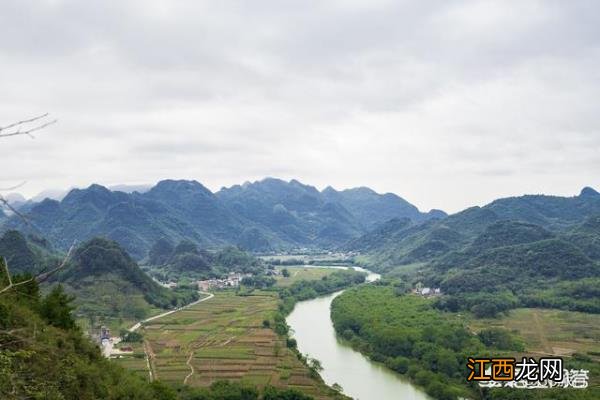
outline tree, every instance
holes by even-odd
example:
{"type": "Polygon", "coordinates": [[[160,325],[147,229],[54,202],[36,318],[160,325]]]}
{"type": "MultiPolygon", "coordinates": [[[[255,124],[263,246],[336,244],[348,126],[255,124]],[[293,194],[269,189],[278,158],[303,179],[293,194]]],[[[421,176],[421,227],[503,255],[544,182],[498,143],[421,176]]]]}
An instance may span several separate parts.
{"type": "Polygon", "coordinates": [[[282,269],[282,276],[285,277],[285,278],[290,277],[290,273],[288,269],[287,268],[283,268],[285,269],[282,269]]]}
{"type": "Polygon", "coordinates": [[[75,298],[69,295],[64,291],[63,286],[59,284],[53,288],[51,292],[42,300],[41,309],[41,314],[47,321],[51,325],[65,329],[74,329],[76,325],[71,313],[75,307],[71,304],[75,298]]]}
{"type": "Polygon", "coordinates": [[[319,359],[311,358],[307,356],[307,361],[310,372],[313,377],[316,377],[323,369],[322,364],[319,359]]]}

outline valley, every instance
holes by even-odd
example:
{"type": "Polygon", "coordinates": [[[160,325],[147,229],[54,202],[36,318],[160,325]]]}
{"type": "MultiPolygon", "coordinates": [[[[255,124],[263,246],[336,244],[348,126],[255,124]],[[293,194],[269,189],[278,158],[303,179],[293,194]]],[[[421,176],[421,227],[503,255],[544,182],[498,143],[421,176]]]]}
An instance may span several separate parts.
{"type": "MultiPolygon", "coordinates": [[[[333,399],[378,397],[391,400],[400,392],[405,399],[502,399],[511,397],[512,391],[484,390],[465,383],[464,360],[471,355],[510,356],[562,356],[568,368],[590,370],[589,388],[577,392],[560,392],[562,399],[593,399],[598,392],[600,341],[598,329],[600,262],[600,195],[588,187],[575,197],[531,196],[503,199],[448,216],[438,213],[416,213],[396,198],[361,189],[341,195],[318,190],[299,183],[268,180],[214,194],[189,181],[164,181],[141,197],[136,193],[129,196],[95,187],[71,192],[58,205],[61,215],[85,215],[91,229],[80,235],[112,235],[113,230],[98,219],[123,208],[123,200],[159,207],[144,217],[181,229],[179,218],[189,219],[204,230],[173,235],[161,231],[157,237],[146,236],[147,223],[134,220],[126,225],[146,244],[120,235],[114,240],[95,236],[77,245],[64,268],[42,286],[41,302],[51,302],[42,296],[55,296],[51,307],[63,307],[61,313],[43,315],[49,322],[88,333],[99,344],[110,328],[115,350],[109,360],[115,368],[124,367],[141,381],[167,386],[182,393],[214,393],[254,391],[259,397],[272,391],[297,398],[333,399]],[[232,220],[252,227],[283,247],[254,247],[252,252],[238,243],[240,229],[232,220]],[[381,279],[367,284],[363,266],[376,272],[381,279]],[[215,212],[228,214],[233,225],[213,220],[215,212]],[[433,296],[419,288],[441,288],[433,296]]],[[[33,233],[14,230],[14,220],[4,219],[0,248],[16,273],[37,273],[51,268],[66,257],[61,244],[33,233]]],[[[538,392],[526,392],[524,399],[545,398],[538,392]]],[[[33,218],[44,203],[31,206],[33,218]]],[[[32,313],[45,309],[36,305],[32,313]]]]}

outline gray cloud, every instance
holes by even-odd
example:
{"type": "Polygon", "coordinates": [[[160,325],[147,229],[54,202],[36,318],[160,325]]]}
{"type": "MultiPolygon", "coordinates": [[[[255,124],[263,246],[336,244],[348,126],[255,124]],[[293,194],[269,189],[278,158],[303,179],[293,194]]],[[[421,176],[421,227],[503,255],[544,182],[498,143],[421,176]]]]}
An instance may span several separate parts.
{"type": "Polygon", "coordinates": [[[585,185],[600,185],[600,126],[597,94],[600,89],[600,6],[594,1],[340,1],[146,1],[4,0],[0,5],[0,63],[1,123],[50,110],[60,123],[38,135],[36,139],[19,138],[1,141],[0,186],[27,179],[23,192],[30,195],[47,188],[80,186],[95,182],[107,184],[152,182],[164,178],[194,178],[214,188],[268,176],[299,179],[321,187],[330,184],[339,188],[366,185],[380,191],[394,191],[424,209],[434,207],[454,211],[502,196],[541,192],[572,195],[585,185]]]}

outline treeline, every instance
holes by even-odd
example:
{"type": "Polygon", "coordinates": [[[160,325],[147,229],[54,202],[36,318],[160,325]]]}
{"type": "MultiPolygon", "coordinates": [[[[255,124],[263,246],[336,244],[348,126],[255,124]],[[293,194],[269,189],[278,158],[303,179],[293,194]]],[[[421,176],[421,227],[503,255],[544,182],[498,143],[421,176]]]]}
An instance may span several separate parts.
{"type": "Polygon", "coordinates": [[[441,310],[453,312],[464,311],[470,311],[476,318],[493,318],[512,309],[520,307],[529,307],[552,308],[570,311],[575,311],[593,313],[600,313],[600,278],[586,278],[580,280],[556,282],[551,285],[547,283],[541,283],[519,291],[502,290],[487,292],[472,291],[441,296],[435,301],[434,306],[441,310]]]}
{"type": "Polygon", "coordinates": [[[575,281],[566,281],[558,283],[550,288],[542,290],[532,290],[526,291],[519,296],[520,304],[525,307],[531,307],[554,308],[571,311],[576,311],[592,313],[600,313],[600,278],[587,278],[575,281]]]}

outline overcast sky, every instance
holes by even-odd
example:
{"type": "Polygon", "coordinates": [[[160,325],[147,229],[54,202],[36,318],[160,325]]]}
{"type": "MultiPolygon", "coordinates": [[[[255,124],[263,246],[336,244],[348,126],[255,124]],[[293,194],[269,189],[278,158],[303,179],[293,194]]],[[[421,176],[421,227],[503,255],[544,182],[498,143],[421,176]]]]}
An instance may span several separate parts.
{"type": "Polygon", "coordinates": [[[531,193],[574,195],[586,184],[600,189],[600,1],[404,1],[394,0],[306,1],[149,1],[51,1],[1,0],[0,5],[0,125],[48,111],[60,122],[31,138],[3,139],[0,145],[0,187],[28,181],[19,191],[30,196],[44,189],[101,184],[152,183],[165,178],[196,179],[212,189],[270,176],[298,180],[322,188],[330,184],[338,189],[366,185],[380,192],[395,192],[424,210],[439,208],[452,212],[474,205],[482,205],[498,197],[531,193]]]}

